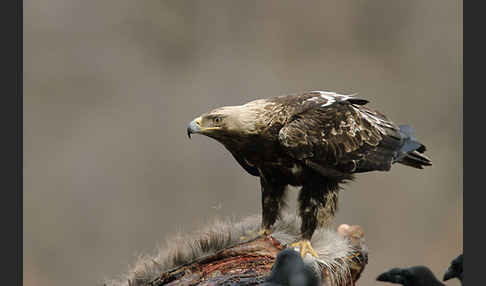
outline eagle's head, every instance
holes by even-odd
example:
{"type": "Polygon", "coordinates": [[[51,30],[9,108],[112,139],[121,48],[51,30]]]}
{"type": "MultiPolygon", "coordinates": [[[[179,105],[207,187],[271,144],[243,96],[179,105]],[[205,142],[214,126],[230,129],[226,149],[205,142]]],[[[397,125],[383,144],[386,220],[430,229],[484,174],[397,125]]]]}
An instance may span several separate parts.
{"type": "Polygon", "coordinates": [[[265,109],[266,103],[262,100],[256,100],[240,106],[228,106],[217,108],[209,112],[205,113],[191,121],[187,128],[187,132],[189,139],[192,134],[202,134],[220,141],[224,141],[228,139],[235,139],[245,137],[259,133],[259,126],[263,126],[261,122],[262,117],[260,116],[265,109]]]}

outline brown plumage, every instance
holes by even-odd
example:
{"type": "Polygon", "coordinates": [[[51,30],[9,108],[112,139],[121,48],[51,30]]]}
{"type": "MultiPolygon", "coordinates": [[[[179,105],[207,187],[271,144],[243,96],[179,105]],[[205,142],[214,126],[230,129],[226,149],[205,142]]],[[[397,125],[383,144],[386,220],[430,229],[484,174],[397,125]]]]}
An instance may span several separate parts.
{"type": "Polygon", "coordinates": [[[426,148],[414,138],[411,128],[407,126],[397,126],[382,114],[364,106],[368,101],[360,98],[323,91],[312,91],[306,93],[255,100],[243,105],[218,108],[195,119],[188,126],[188,135],[198,133],[214,138],[225,146],[244,169],[249,173],[260,178],[262,190],[262,229],[268,234],[279,215],[287,185],[302,186],[299,196],[302,235],[303,241],[299,243],[303,256],[307,250],[313,252],[308,242],[316,228],[329,225],[337,208],[339,185],[347,180],[353,179],[353,173],[373,171],[388,171],[393,163],[399,163],[420,169],[431,164],[430,160],[422,154],[426,148]]]}

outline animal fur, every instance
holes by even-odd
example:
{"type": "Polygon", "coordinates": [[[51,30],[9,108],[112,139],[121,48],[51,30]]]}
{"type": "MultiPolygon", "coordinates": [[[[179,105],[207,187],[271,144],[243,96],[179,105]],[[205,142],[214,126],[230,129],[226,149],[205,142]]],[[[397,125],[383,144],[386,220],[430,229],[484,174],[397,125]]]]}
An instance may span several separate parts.
{"type": "MultiPolygon", "coordinates": [[[[220,250],[233,246],[241,242],[240,238],[250,233],[254,233],[260,229],[261,216],[252,216],[239,221],[228,219],[216,221],[207,227],[190,235],[179,235],[167,241],[166,246],[151,255],[141,255],[127,273],[118,279],[106,280],[103,284],[107,286],[141,286],[157,277],[162,273],[181,265],[188,263],[198,258],[213,254],[220,250]]],[[[311,242],[319,256],[318,260],[308,254],[303,261],[312,268],[319,277],[323,270],[327,269],[331,280],[337,285],[350,279],[350,266],[345,262],[347,257],[353,254],[356,250],[352,245],[350,241],[344,238],[336,232],[328,229],[321,229],[316,232],[311,242]]],[[[299,238],[299,232],[300,218],[294,215],[284,214],[281,219],[275,224],[272,236],[284,245],[293,242],[299,238]]]]}

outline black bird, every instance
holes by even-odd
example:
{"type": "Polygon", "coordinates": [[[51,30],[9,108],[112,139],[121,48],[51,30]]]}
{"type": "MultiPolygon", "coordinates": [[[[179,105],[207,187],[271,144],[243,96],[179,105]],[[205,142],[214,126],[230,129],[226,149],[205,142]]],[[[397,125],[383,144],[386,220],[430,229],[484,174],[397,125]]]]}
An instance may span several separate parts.
{"type": "Polygon", "coordinates": [[[394,268],[390,270],[379,275],[376,280],[378,281],[394,283],[395,284],[400,284],[406,286],[445,286],[445,284],[441,283],[435,276],[430,269],[425,266],[415,266],[407,268],[394,268]]]}
{"type": "Polygon", "coordinates": [[[318,286],[320,281],[310,265],[305,264],[298,252],[288,247],[287,249],[283,250],[278,254],[270,275],[262,285],[267,286],[318,286]]]}
{"type": "Polygon", "coordinates": [[[446,281],[450,279],[455,278],[459,279],[461,281],[461,285],[463,285],[463,254],[461,254],[453,260],[452,261],[450,265],[446,271],[443,278],[443,281],[446,281]]]}

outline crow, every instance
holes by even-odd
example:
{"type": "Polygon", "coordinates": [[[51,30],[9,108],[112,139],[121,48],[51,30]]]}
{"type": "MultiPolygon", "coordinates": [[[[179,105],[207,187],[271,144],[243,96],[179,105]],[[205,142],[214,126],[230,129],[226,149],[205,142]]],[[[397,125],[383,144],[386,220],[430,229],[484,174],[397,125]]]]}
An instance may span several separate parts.
{"type": "Polygon", "coordinates": [[[461,285],[463,285],[463,276],[464,278],[463,269],[463,254],[461,254],[453,260],[452,261],[450,265],[446,271],[443,277],[443,281],[446,281],[450,279],[455,278],[459,279],[461,281],[461,285]]]}
{"type": "Polygon", "coordinates": [[[280,251],[272,268],[271,273],[262,285],[265,286],[316,286],[320,285],[320,281],[310,265],[305,264],[298,252],[290,248],[280,251]]]}
{"type": "Polygon", "coordinates": [[[435,276],[430,269],[425,266],[415,266],[407,268],[394,268],[390,270],[379,275],[376,280],[378,281],[394,283],[395,284],[400,284],[406,286],[445,286],[445,284],[441,283],[435,276]]]}

